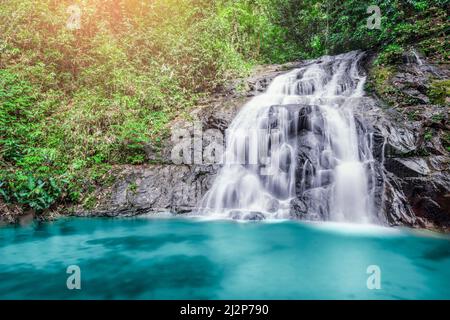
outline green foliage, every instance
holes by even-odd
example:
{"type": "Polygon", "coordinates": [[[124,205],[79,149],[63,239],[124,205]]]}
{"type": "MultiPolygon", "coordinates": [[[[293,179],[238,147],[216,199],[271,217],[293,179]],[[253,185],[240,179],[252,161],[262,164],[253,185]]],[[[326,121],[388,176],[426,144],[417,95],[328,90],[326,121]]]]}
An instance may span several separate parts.
{"type": "Polygon", "coordinates": [[[450,99],[450,80],[436,80],[431,83],[430,88],[428,94],[433,104],[434,103],[435,104],[444,106],[444,105],[448,104],[448,99],[450,99]]]}
{"type": "Polygon", "coordinates": [[[444,136],[443,137],[443,145],[445,149],[449,152],[450,152],[450,132],[446,132],[444,136]]]}
{"type": "Polygon", "coordinates": [[[429,141],[433,138],[433,134],[432,131],[428,130],[427,130],[424,135],[424,139],[427,141],[429,141]]]}
{"type": "Polygon", "coordinates": [[[417,110],[415,111],[408,112],[407,116],[410,121],[415,121],[419,120],[417,119],[419,115],[419,113],[417,110]]]}
{"type": "MultiPolygon", "coordinates": [[[[26,149],[30,147],[30,142],[37,138],[39,132],[30,133],[35,127],[33,123],[39,116],[39,112],[34,110],[32,106],[35,100],[33,89],[29,82],[22,80],[16,75],[4,70],[0,70],[0,143],[2,147],[0,150],[2,159],[6,161],[20,162],[26,155],[26,149]]],[[[39,157],[36,155],[24,160],[26,161],[38,161],[39,157]]]]}
{"type": "Polygon", "coordinates": [[[373,68],[369,76],[369,80],[366,84],[368,90],[376,93],[380,95],[387,103],[391,105],[396,102],[391,99],[392,95],[391,94],[395,92],[395,88],[390,84],[390,80],[394,72],[393,68],[390,66],[385,66],[381,65],[376,68],[373,68]]]}
{"type": "Polygon", "coordinates": [[[132,183],[128,186],[128,189],[131,193],[136,194],[138,187],[136,183],[134,182],[132,183]]]}
{"type": "Polygon", "coordinates": [[[95,205],[96,205],[97,201],[94,195],[91,194],[86,197],[85,198],[83,202],[83,208],[86,210],[90,210],[94,209],[95,205]]]}
{"type": "MultiPolygon", "coordinates": [[[[335,0],[323,1],[314,0],[298,1],[278,0],[278,6],[283,14],[277,17],[281,25],[289,29],[289,38],[299,43],[303,54],[314,56],[329,53],[338,53],[356,49],[371,50],[385,49],[388,57],[397,58],[398,48],[413,44],[425,49],[431,46],[442,54],[448,58],[448,41],[444,41],[447,23],[448,0],[406,0],[381,0],[371,3],[364,0],[357,0],[339,1],[335,0]],[[371,14],[367,14],[367,7],[372,4],[379,5],[381,12],[381,30],[375,29],[371,30],[367,28],[367,19],[371,14]]],[[[432,48],[426,54],[435,55],[432,48]]]]}
{"type": "Polygon", "coordinates": [[[51,207],[50,206],[57,200],[61,200],[63,190],[61,189],[65,187],[65,181],[58,181],[50,177],[21,172],[15,172],[14,177],[2,176],[0,179],[0,193],[6,201],[13,201],[40,212],[51,207]]]}
{"type": "Polygon", "coordinates": [[[384,64],[390,65],[394,64],[401,63],[404,50],[402,47],[396,44],[390,44],[383,49],[378,56],[376,62],[377,65],[384,64]]]}
{"type": "Polygon", "coordinates": [[[444,118],[443,114],[436,114],[432,116],[431,119],[434,123],[436,123],[441,122],[444,118]]]}

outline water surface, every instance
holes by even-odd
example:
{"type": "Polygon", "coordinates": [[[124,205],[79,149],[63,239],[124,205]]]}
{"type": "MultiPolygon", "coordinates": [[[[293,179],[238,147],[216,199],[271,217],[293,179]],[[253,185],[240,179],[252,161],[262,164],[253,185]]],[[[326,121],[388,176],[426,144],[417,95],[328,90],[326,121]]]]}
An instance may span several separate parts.
{"type": "Polygon", "coordinates": [[[35,299],[420,299],[450,299],[450,237],[427,232],[371,227],[361,227],[342,224],[308,224],[290,221],[271,223],[242,223],[226,221],[200,221],[192,219],[153,219],[140,217],[135,219],[67,219],[24,227],[0,227],[0,299],[30,298],[35,299]],[[70,265],[78,265],[81,270],[81,290],[68,290],[66,268],[70,265]],[[381,268],[381,290],[369,290],[366,283],[368,276],[366,270],[372,264],[381,268]]]}

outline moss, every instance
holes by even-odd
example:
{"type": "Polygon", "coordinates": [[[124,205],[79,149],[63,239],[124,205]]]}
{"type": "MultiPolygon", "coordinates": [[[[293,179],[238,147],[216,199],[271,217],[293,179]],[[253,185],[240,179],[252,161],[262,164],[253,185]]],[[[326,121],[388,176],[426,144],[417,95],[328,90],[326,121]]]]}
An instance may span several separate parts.
{"type": "Polygon", "coordinates": [[[413,121],[417,121],[419,118],[419,113],[416,109],[416,111],[411,111],[407,113],[408,120],[413,121]]]}
{"type": "Polygon", "coordinates": [[[442,106],[448,104],[447,100],[450,96],[450,80],[436,80],[432,82],[428,91],[428,95],[430,99],[433,104],[442,105],[442,106]]]}
{"type": "Polygon", "coordinates": [[[428,130],[427,130],[424,135],[424,139],[425,141],[429,141],[431,140],[433,136],[432,131],[428,130]]]}
{"type": "Polygon", "coordinates": [[[418,46],[423,53],[428,57],[434,59],[439,62],[444,62],[450,60],[450,54],[448,50],[448,41],[446,37],[439,37],[435,38],[432,38],[421,41],[418,46]]]}
{"type": "Polygon", "coordinates": [[[442,140],[444,148],[449,152],[450,152],[450,132],[447,131],[443,136],[442,140]]]}
{"type": "Polygon", "coordinates": [[[395,44],[391,44],[386,47],[383,50],[378,56],[375,62],[376,65],[395,64],[401,63],[404,50],[400,45],[395,44]]]}
{"type": "Polygon", "coordinates": [[[390,82],[395,70],[392,66],[383,66],[379,65],[373,67],[369,76],[369,81],[367,82],[366,89],[370,91],[374,92],[384,100],[390,105],[393,105],[395,102],[395,100],[391,98],[396,95],[396,90],[390,82]]]}
{"type": "Polygon", "coordinates": [[[90,210],[94,209],[97,203],[97,201],[96,197],[92,194],[86,197],[83,202],[83,208],[86,210],[90,210]]]}
{"type": "Polygon", "coordinates": [[[431,117],[432,122],[437,123],[441,122],[444,118],[444,115],[442,114],[436,114],[431,117]]]}
{"type": "Polygon", "coordinates": [[[108,174],[104,181],[104,186],[109,187],[113,186],[117,179],[117,177],[113,174],[108,174]]]}
{"type": "Polygon", "coordinates": [[[138,186],[136,182],[132,182],[134,183],[129,184],[127,189],[134,194],[138,193],[137,192],[138,186]]]}

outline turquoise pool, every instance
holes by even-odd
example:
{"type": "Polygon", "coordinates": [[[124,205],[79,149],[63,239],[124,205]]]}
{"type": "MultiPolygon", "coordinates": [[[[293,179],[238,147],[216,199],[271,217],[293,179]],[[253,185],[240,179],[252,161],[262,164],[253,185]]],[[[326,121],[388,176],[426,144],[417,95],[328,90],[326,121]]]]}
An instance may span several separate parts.
{"type": "Polygon", "coordinates": [[[66,219],[23,227],[0,227],[0,299],[253,299],[450,299],[450,236],[410,230],[323,223],[315,224],[290,221],[247,223],[227,221],[204,221],[195,219],[151,218],[142,217],[131,219],[66,219]],[[67,285],[67,266],[75,265],[80,268],[81,290],[68,290],[67,285]],[[367,267],[379,266],[381,289],[368,290],[367,279],[372,275],[367,273],[367,267]]]}

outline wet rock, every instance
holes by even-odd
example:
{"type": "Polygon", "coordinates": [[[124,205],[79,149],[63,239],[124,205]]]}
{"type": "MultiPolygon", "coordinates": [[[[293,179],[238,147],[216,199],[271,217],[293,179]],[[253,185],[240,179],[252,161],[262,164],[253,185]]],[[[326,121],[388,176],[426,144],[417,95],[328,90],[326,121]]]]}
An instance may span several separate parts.
{"type": "Polygon", "coordinates": [[[304,218],[308,211],[308,208],[306,204],[303,200],[296,198],[294,199],[292,199],[290,203],[290,209],[291,207],[290,213],[291,217],[295,218],[296,219],[300,219],[304,218]]]}
{"type": "Polygon", "coordinates": [[[387,173],[385,176],[384,187],[384,199],[381,204],[381,211],[379,214],[380,221],[386,221],[390,225],[399,225],[416,226],[418,225],[418,221],[413,210],[412,211],[407,197],[404,195],[401,184],[401,180],[391,173],[387,173]]]}
{"type": "Polygon", "coordinates": [[[288,173],[292,162],[291,155],[291,151],[288,146],[283,146],[281,147],[280,156],[280,165],[279,163],[280,170],[286,173],[288,173]]]}
{"type": "Polygon", "coordinates": [[[431,66],[424,58],[419,64],[416,57],[407,57],[402,65],[397,66],[397,71],[390,81],[396,90],[388,99],[397,102],[394,108],[382,108],[383,103],[374,97],[373,102],[366,103],[365,119],[372,123],[375,132],[373,136],[373,146],[374,156],[380,163],[384,164],[384,169],[378,175],[377,179],[383,179],[383,197],[377,199],[377,203],[382,209],[380,214],[385,216],[388,224],[444,229],[449,229],[450,204],[449,200],[450,188],[449,153],[443,146],[444,137],[449,131],[447,114],[441,106],[432,105],[428,93],[432,79],[447,79],[450,74],[446,66],[431,66]],[[378,109],[379,116],[370,110],[378,109]]]}
{"type": "Polygon", "coordinates": [[[417,150],[417,133],[411,127],[411,129],[403,127],[403,125],[397,125],[395,122],[385,127],[384,136],[386,137],[385,144],[385,156],[389,156],[404,155],[411,152],[417,150]]]}
{"type": "Polygon", "coordinates": [[[274,199],[269,199],[267,204],[266,207],[268,211],[269,212],[273,213],[278,211],[280,207],[278,200],[274,199]]]}
{"type": "Polygon", "coordinates": [[[335,167],[336,163],[336,159],[334,158],[333,157],[330,150],[325,150],[321,153],[320,158],[320,166],[325,169],[330,169],[335,167]]]}
{"type": "Polygon", "coordinates": [[[264,220],[265,218],[263,214],[259,212],[248,212],[244,217],[245,220],[258,221],[264,220]]]}
{"type": "Polygon", "coordinates": [[[260,221],[265,219],[265,218],[263,214],[259,212],[253,211],[248,212],[246,211],[242,211],[236,210],[230,212],[229,215],[233,220],[241,220],[260,221]]]}
{"type": "Polygon", "coordinates": [[[265,92],[267,88],[272,81],[275,77],[292,69],[299,67],[300,65],[304,65],[308,63],[307,61],[299,62],[295,62],[287,63],[282,65],[278,65],[266,66],[255,70],[255,75],[250,77],[247,81],[248,92],[245,94],[248,96],[253,96],[260,93],[265,92]]]}
{"type": "Polygon", "coordinates": [[[429,197],[421,197],[413,203],[413,209],[419,217],[423,218],[427,221],[432,223],[432,225],[447,229],[450,228],[450,201],[447,195],[447,198],[440,201],[429,197]],[[447,214],[443,214],[443,212],[447,212],[447,214]]]}
{"type": "Polygon", "coordinates": [[[234,220],[240,220],[242,217],[242,213],[243,212],[235,210],[237,211],[232,211],[228,213],[229,217],[234,220]]]}
{"type": "Polygon", "coordinates": [[[317,135],[322,135],[322,129],[324,126],[324,120],[319,107],[311,105],[306,106],[302,107],[298,116],[298,128],[299,132],[303,130],[312,131],[317,135]]]}
{"type": "Polygon", "coordinates": [[[424,176],[430,174],[431,171],[428,166],[424,158],[411,157],[413,158],[390,158],[385,161],[385,167],[387,171],[393,172],[399,177],[411,177],[424,176]]]}

